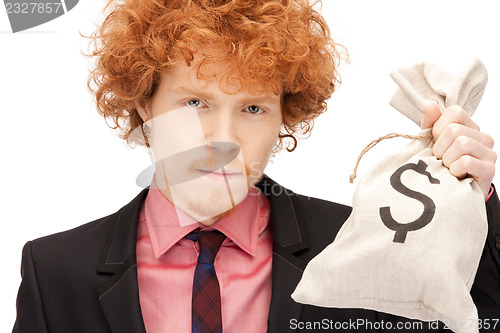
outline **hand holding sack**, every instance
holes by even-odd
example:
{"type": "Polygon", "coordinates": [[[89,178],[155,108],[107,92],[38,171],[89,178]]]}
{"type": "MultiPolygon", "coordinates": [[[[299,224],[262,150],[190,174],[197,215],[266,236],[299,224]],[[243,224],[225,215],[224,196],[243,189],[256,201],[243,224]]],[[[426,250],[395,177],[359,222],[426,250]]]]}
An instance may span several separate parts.
{"type": "MultiPolygon", "coordinates": [[[[458,179],[432,154],[433,142],[429,129],[421,131],[405,148],[387,156],[368,172],[360,181],[353,196],[353,211],[338,233],[333,243],[310,261],[292,297],[297,302],[324,307],[364,308],[425,321],[443,320],[454,332],[477,332],[478,314],[470,293],[487,235],[487,219],[483,193],[473,178],[458,179]]],[[[393,71],[391,75],[399,86],[390,103],[419,126],[426,107],[431,103],[437,103],[443,111],[449,105],[459,104],[470,116],[474,113],[486,86],[487,72],[480,60],[474,60],[456,77],[431,64],[423,63],[393,71]]]]}

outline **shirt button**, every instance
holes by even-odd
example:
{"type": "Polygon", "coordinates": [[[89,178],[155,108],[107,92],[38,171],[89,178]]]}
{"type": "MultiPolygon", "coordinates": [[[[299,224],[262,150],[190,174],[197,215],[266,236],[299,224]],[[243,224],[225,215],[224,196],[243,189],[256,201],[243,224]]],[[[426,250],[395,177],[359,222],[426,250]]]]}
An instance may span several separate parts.
{"type": "Polygon", "coordinates": [[[500,250],[500,237],[498,234],[495,238],[495,245],[498,250],[500,250]]]}

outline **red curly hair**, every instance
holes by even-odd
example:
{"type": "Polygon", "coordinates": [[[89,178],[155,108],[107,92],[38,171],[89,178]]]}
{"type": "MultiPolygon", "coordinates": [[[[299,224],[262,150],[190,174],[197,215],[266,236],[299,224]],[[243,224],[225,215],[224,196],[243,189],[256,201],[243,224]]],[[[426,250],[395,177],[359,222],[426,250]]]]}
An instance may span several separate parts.
{"type": "Polygon", "coordinates": [[[97,110],[106,119],[112,119],[115,125],[110,127],[120,129],[120,137],[130,143],[134,141],[130,134],[144,123],[136,108],[136,102],[143,103],[150,99],[156,91],[163,73],[183,59],[189,66],[198,50],[207,46],[217,46],[218,53],[205,58],[197,68],[198,76],[203,77],[203,64],[224,61],[229,61],[231,73],[225,73],[226,78],[239,78],[241,82],[258,82],[263,87],[271,88],[276,92],[281,88],[283,125],[274,152],[279,151],[283,146],[283,138],[291,138],[292,147],[287,146],[288,151],[294,150],[297,144],[296,134],[309,134],[314,124],[314,119],[326,110],[326,100],[331,96],[340,80],[336,69],[340,58],[337,46],[330,37],[330,32],[325,20],[308,0],[123,0],[119,2],[109,0],[104,10],[111,10],[99,28],[90,37],[95,48],[88,56],[98,57],[94,68],[90,73],[87,86],[95,94],[97,110]]]}

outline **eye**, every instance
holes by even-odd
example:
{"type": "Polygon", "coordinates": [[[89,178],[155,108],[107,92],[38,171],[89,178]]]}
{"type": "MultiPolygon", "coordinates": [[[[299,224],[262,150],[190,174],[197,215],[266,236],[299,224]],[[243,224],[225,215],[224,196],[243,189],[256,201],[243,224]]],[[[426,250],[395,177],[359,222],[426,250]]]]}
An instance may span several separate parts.
{"type": "Polygon", "coordinates": [[[197,108],[204,107],[205,105],[203,102],[198,99],[192,99],[187,102],[186,101],[186,105],[193,108],[197,108]]]}
{"type": "Polygon", "coordinates": [[[263,112],[264,112],[259,106],[253,105],[251,105],[243,109],[252,114],[259,114],[263,112]]]}

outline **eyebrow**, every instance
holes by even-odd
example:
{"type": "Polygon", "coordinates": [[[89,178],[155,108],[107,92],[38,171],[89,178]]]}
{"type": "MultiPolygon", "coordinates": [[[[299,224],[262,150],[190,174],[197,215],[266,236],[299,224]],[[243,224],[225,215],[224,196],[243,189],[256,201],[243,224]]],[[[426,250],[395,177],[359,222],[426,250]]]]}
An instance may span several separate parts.
{"type": "Polygon", "coordinates": [[[184,93],[192,95],[199,96],[203,98],[210,99],[214,96],[206,92],[194,89],[193,89],[189,87],[180,86],[180,87],[174,89],[175,92],[180,93],[184,93]]]}
{"type": "Polygon", "coordinates": [[[272,104],[276,103],[280,103],[280,98],[278,97],[277,99],[273,98],[273,95],[260,95],[258,96],[250,96],[246,97],[242,100],[243,104],[254,103],[258,104],[263,103],[268,103],[272,104]]]}
{"type": "MultiPolygon", "coordinates": [[[[244,97],[239,101],[243,104],[253,103],[257,104],[264,103],[280,103],[280,98],[274,99],[275,94],[257,95],[252,95],[248,94],[248,96],[244,97]]],[[[200,97],[208,100],[213,99],[213,95],[209,93],[200,90],[194,89],[190,87],[181,86],[174,89],[173,90],[178,93],[184,93],[200,97]]]]}

